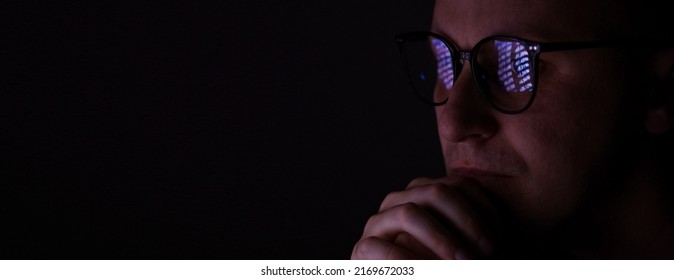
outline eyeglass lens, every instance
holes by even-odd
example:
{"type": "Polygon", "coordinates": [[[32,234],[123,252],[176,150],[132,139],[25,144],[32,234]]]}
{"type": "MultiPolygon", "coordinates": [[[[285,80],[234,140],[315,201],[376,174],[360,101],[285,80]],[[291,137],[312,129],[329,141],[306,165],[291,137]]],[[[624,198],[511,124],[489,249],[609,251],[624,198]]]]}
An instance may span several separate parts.
{"type": "MultiPolygon", "coordinates": [[[[519,111],[528,105],[534,90],[534,55],[528,51],[525,44],[515,39],[505,38],[498,38],[481,42],[472,53],[475,57],[475,65],[471,67],[474,74],[474,78],[482,94],[491,104],[504,111],[519,111]]],[[[441,40],[429,35],[427,40],[409,40],[405,46],[405,61],[408,73],[416,92],[424,102],[431,104],[441,104],[447,99],[447,95],[459,75],[464,62],[454,57],[459,55],[441,40]]]]}

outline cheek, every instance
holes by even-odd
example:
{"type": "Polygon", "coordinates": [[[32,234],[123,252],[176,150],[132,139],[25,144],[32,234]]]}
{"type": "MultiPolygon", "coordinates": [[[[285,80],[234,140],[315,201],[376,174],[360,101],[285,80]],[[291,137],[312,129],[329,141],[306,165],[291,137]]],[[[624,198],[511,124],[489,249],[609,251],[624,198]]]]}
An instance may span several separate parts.
{"type": "Polygon", "coordinates": [[[621,108],[618,88],[603,86],[599,87],[588,83],[577,82],[572,84],[558,84],[556,92],[548,91],[540,94],[529,111],[517,116],[518,120],[504,123],[502,131],[518,154],[528,167],[528,172],[522,179],[522,188],[517,198],[513,198],[519,205],[516,210],[527,217],[541,223],[553,223],[571,214],[596,188],[593,183],[611,158],[613,139],[618,136],[619,117],[621,108]]]}
{"type": "Polygon", "coordinates": [[[519,129],[512,129],[513,134],[507,135],[513,148],[527,167],[527,173],[522,176],[519,190],[510,199],[514,209],[520,215],[532,220],[537,223],[553,223],[570,213],[584,194],[583,186],[587,184],[583,182],[595,156],[596,149],[594,149],[583,139],[585,135],[581,127],[573,125],[569,127],[570,123],[548,122],[540,120],[528,123],[528,127],[523,124],[519,129]],[[563,130],[559,128],[566,126],[563,130]]]}
{"type": "MultiPolygon", "coordinates": [[[[555,159],[558,163],[547,163],[550,174],[580,170],[589,165],[593,165],[608,152],[609,147],[617,136],[626,111],[625,101],[628,76],[617,58],[606,54],[592,63],[580,63],[585,56],[576,57],[576,63],[570,63],[566,70],[567,75],[558,75],[556,79],[551,79],[549,85],[541,88],[532,108],[523,121],[528,122],[520,128],[533,139],[532,156],[543,159],[548,158],[555,159]]],[[[527,139],[520,139],[520,144],[527,139]]],[[[589,62],[591,57],[584,60],[589,62]]]]}

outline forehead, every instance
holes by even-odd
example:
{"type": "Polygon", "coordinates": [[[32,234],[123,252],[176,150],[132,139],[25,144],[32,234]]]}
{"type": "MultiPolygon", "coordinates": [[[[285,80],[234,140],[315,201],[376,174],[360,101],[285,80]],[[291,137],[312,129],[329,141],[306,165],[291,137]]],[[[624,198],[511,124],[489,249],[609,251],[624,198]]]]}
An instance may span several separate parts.
{"type": "Polygon", "coordinates": [[[600,39],[621,28],[624,22],[619,1],[603,0],[548,0],[544,1],[536,0],[436,0],[433,18],[432,30],[448,36],[462,48],[469,48],[482,38],[492,35],[511,35],[539,41],[576,41],[600,39]]]}

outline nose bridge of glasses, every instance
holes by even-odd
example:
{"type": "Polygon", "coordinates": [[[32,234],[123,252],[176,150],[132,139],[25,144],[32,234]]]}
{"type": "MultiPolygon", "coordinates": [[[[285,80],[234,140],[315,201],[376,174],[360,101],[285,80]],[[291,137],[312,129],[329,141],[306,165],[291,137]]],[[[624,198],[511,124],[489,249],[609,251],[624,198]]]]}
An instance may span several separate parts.
{"type": "Polygon", "coordinates": [[[460,60],[465,62],[466,61],[470,61],[471,55],[471,53],[467,51],[459,51],[459,58],[460,60]]]}
{"type": "MultiPolygon", "coordinates": [[[[454,52],[455,58],[456,67],[454,70],[451,81],[442,80],[446,87],[445,86],[446,91],[444,93],[446,99],[449,91],[461,91],[472,90],[467,88],[466,89],[466,85],[475,85],[474,89],[477,90],[477,81],[474,80],[472,72],[474,71],[470,62],[472,55],[470,51],[457,50],[454,52]],[[460,83],[464,83],[466,82],[470,83],[460,86],[456,87],[460,83]],[[467,74],[467,76],[463,77],[464,76],[463,72],[467,74]],[[458,80],[462,80],[462,79],[466,81],[461,82],[458,80]]],[[[464,94],[460,94],[461,96],[464,94]]]]}
{"type": "Polygon", "coordinates": [[[456,62],[456,68],[454,72],[454,80],[458,79],[458,77],[463,71],[466,65],[470,65],[471,52],[467,51],[456,50],[456,56],[454,62],[455,64],[456,62]]]}

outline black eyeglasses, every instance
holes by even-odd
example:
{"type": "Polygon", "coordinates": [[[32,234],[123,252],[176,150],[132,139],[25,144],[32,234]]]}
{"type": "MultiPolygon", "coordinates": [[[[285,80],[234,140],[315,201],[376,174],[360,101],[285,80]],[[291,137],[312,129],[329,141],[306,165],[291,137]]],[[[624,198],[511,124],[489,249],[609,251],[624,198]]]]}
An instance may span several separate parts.
{"type": "Polygon", "coordinates": [[[463,61],[470,61],[473,78],[481,94],[491,106],[502,113],[511,114],[521,113],[531,105],[536,94],[538,75],[537,71],[539,54],[545,52],[619,46],[617,41],[568,42],[556,43],[540,43],[510,36],[490,36],[479,41],[470,52],[461,51],[449,40],[436,33],[420,31],[401,34],[396,37],[396,41],[400,48],[403,64],[415,93],[427,104],[438,106],[446,103],[448,98],[448,92],[452,87],[463,67],[463,61]]]}

